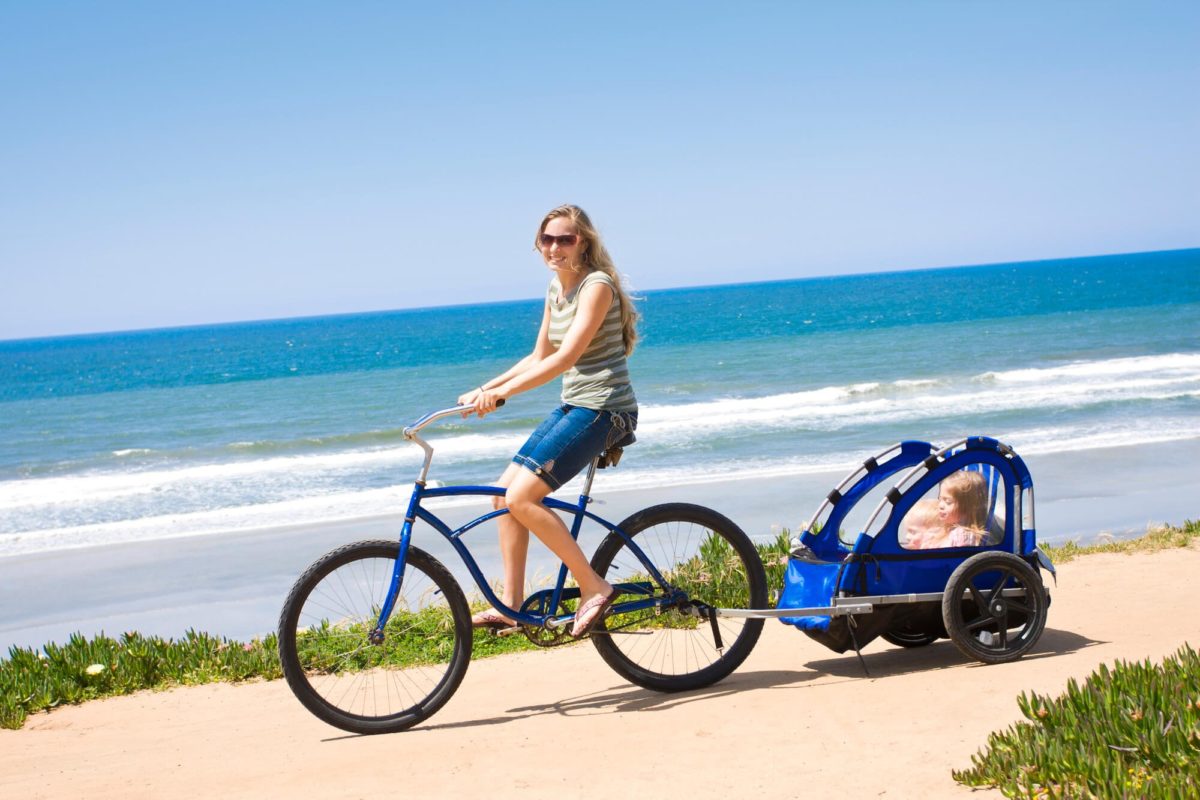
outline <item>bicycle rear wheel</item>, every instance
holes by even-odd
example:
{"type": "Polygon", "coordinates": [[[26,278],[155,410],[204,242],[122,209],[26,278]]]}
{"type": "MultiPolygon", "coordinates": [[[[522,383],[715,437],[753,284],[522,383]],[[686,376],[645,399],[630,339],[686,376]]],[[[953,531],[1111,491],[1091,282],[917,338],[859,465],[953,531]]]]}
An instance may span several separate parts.
{"type": "Polygon", "coordinates": [[[436,712],[459,686],[469,663],[473,636],[467,602],[458,584],[442,564],[418,548],[409,547],[402,587],[381,639],[372,635],[388,591],[399,550],[398,542],[364,541],[340,547],[318,560],[299,578],[284,604],[279,623],[279,646],[283,672],[291,689],[304,706],[326,723],[361,735],[405,730],[436,712]]]}
{"type": "MultiPolygon", "coordinates": [[[[745,660],[761,634],[764,619],[716,617],[720,647],[711,621],[698,613],[698,603],[715,608],[764,609],[768,607],[767,581],[761,559],[752,542],[736,524],[711,509],[689,504],[665,504],[638,511],[619,526],[646,555],[673,590],[683,593],[687,600],[672,605],[609,615],[599,623],[591,639],[604,660],[618,673],[635,684],[661,691],[680,691],[709,685],[727,676],[745,660]]],[[[612,584],[627,584],[616,603],[663,598],[669,594],[648,578],[647,571],[620,535],[610,532],[592,558],[592,567],[612,584]]]]}

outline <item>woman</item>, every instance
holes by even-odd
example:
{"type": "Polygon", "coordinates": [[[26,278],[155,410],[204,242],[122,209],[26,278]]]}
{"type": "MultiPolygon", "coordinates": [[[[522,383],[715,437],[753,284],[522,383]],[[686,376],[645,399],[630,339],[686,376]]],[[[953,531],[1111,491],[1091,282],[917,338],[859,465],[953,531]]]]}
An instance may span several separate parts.
{"type": "MultiPolygon", "coordinates": [[[[534,244],[554,276],[550,281],[541,326],[532,352],[508,370],[458,398],[461,405],[473,405],[480,417],[496,409],[497,403],[563,375],[562,403],[531,435],[498,481],[507,493],[494,501],[497,508],[508,507],[509,513],[498,518],[504,573],[502,601],[514,609],[522,604],[530,530],[568,567],[582,593],[570,634],[577,638],[586,634],[603,615],[617,595],[615,589],[594,570],[560,518],[542,505],[542,500],[636,427],[637,404],[629,379],[626,358],[635,347],[637,313],[593,224],[581,208],[567,204],[549,212],[540,224],[534,244]]],[[[474,616],[473,623],[480,627],[509,627],[513,621],[490,609],[474,616]]]]}

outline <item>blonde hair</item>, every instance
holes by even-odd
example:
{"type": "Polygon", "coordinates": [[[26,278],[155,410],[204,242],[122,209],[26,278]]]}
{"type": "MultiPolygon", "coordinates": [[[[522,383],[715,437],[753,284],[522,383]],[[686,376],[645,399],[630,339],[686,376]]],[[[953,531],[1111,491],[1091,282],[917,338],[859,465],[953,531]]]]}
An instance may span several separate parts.
{"type": "Polygon", "coordinates": [[[927,528],[932,524],[936,523],[940,525],[940,521],[937,511],[937,501],[931,498],[925,498],[915,502],[903,519],[904,527],[914,525],[927,528]]]}
{"type": "Polygon", "coordinates": [[[987,504],[987,486],[982,474],[975,471],[961,470],[950,475],[942,481],[941,488],[953,497],[959,512],[959,525],[981,529],[986,526],[987,504]]]}
{"type": "Polygon", "coordinates": [[[623,286],[621,277],[603,243],[597,230],[586,213],[578,206],[567,204],[553,209],[545,215],[535,236],[534,249],[540,251],[539,239],[551,219],[562,217],[570,219],[583,244],[580,256],[580,267],[601,272],[612,280],[620,307],[623,343],[626,356],[631,355],[638,339],[636,326],[640,316],[633,305],[632,298],[623,286]]]}

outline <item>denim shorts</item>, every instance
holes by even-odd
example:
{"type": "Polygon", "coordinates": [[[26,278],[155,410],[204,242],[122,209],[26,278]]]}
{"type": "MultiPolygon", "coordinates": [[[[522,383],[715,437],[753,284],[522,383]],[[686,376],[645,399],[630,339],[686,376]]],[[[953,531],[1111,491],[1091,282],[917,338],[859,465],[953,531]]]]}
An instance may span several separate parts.
{"type": "Polygon", "coordinates": [[[562,405],[554,410],[535,430],[513,458],[513,462],[530,470],[555,490],[581,472],[598,455],[632,437],[632,432],[636,427],[637,413],[601,411],[569,405],[562,405]]]}

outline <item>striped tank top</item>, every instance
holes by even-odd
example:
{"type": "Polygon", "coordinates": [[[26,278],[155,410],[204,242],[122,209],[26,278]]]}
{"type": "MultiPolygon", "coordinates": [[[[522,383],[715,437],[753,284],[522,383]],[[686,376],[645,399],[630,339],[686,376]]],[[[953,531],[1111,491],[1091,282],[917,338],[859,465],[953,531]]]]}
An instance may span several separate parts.
{"type": "Polygon", "coordinates": [[[593,271],[585,277],[573,293],[564,296],[557,276],[550,281],[547,298],[550,311],[549,340],[557,351],[575,318],[578,297],[585,287],[598,282],[608,286],[613,295],[607,314],[596,334],[574,365],[563,374],[562,402],[590,409],[623,412],[635,412],[638,406],[630,381],[622,334],[620,303],[615,285],[610,277],[601,272],[593,271]]]}

